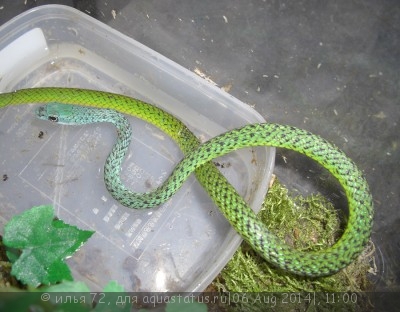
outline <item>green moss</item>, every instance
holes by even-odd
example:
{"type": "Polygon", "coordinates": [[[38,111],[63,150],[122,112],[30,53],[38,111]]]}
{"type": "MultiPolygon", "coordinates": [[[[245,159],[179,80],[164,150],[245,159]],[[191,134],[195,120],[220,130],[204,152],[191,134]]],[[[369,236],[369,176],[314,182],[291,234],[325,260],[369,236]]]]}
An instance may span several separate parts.
{"type": "MultiPolygon", "coordinates": [[[[297,293],[302,292],[304,296],[311,292],[358,292],[366,290],[370,287],[367,276],[368,272],[371,271],[370,263],[372,259],[371,244],[366,250],[353,264],[331,276],[316,278],[299,277],[272,266],[252,250],[247,243],[243,242],[237,252],[212,284],[210,288],[221,292],[234,292],[271,293],[284,292],[297,293]]],[[[298,195],[291,198],[287,189],[276,180],[270,189],[258,217],[267,225],[269,229],[288,244],[300,250],[308,251],[324,249],[334,243],[341,234],[341,219],[331,203],[321,195],[313,195],[306,198],[298,195]]],[[[236,306],[239,311],[264,311],[266,306],[262,304],[261,308],[254,304],[238,303],[236,306]]],[[[313,312],[312,306],[308,300],[302,300],[303,310],[308,309],[313,312]]],[[[300,308],[298,301],[294,306],[287,305],[277,310],[300,308]]]]}

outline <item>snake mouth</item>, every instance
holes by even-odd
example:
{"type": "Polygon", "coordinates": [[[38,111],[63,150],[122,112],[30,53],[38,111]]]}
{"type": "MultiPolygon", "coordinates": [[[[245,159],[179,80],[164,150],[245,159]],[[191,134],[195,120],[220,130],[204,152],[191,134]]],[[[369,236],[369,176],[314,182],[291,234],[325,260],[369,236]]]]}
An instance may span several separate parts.
{"type": "Polygon", "coordinates": [[[35,109],[35,113],[38,118],[47,120],[45,107],[43,106],[41,106],[35,109]]]}

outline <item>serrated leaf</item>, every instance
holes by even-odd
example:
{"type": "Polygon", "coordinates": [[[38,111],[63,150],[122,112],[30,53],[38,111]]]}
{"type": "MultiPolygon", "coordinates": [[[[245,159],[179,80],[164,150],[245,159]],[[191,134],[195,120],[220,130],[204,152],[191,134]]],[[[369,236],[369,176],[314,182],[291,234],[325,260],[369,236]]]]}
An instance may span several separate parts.
{"type": "Polygon", "coordinates": [[[52,206],[38,206],[30,209],[19,215],[12,218],[5,226],[4,243],[7,247],[21,249],[22,251],[21,255],[13,264],[11,273],[19,280],[24,283],[36,287],[42,284],[52,284],[64,280],[72,280],[71,272],[63,260],[71,255],[95,232],[81,230],[74,226],[69,225],[60,220],[54,220],[54,212],[52,206]]]}

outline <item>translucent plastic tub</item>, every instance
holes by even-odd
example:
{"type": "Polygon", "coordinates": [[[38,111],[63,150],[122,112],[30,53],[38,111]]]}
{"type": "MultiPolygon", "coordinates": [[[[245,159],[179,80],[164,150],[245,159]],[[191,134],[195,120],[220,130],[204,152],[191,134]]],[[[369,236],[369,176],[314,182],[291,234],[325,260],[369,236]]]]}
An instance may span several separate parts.
{"type": "MultiPolygon", "coordinates": [[[[86,282],[92,290],[101,290],[108,281],[117,280],[128,291],[202,291],[223,267],[239,245],[241,240],[206,194],[193,175],[172,199],[158,208],[139,211],[123,207],[108,194],[103,181],[103,164],[116,138],[113,127],[104,123],[77,127],[60,126],[35,119],[33,112],[35,105],[4,108],[0,112],[0,147],[1,151],[0,174],[6,174],[8,179],[0,184],[0,209],[2,226],[14,215],[37,205],[52,204],[58,217],[83,229],[95,230],[96,234],[68,261],[75,279],[86,282]]],[[[5,92],[23,88],[46,86],[57,86],[99,89],[133,96],[163,108],[180,119],[204,141],[224,131],[246,124],[265,121],[253,109],[166,58],[99,22],[69,7],[49,5],[37,8],[20,15],[0,28],[0,91],[5,92]]],[[[130,153],[123,167],[123,180],[127,186],[137,191],[145,191],[158,185],[167,177],[182,155],[172,140],[157,129],[140,120],[131,118],[134,135],[130,153]]],[[[259,210],[268,186],[274,161],[274,148],[243,149],[217,160],[223,173],[255,210],[259,210]]]]}

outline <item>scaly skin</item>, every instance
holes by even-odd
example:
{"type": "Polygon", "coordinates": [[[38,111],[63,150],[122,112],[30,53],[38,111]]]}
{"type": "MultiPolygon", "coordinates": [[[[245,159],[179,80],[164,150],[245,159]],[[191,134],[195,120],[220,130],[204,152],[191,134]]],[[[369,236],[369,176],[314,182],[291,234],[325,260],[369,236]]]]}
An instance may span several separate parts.
{"type": "Polygon", "coordinates": [[[268,261],[273,264],[295,274],[309,276],[320,276],[333,274],[351,263],[360,253],[369,239],[372,230],[373,204],[368,185],[362,173],[353,162],[339,149],[323,139],[306,131],[289,126],[274,124],[251,124],[216,137],[201,145],[193,133],[181,122],[171,115],[152,105],[125,96],[93,90],[53,88],[38,88],[17,91],[12,93],[0,94],[0,107],[30,103],[58,103],[40,108],[37,112],[41,118],[53,120],[55,115],[61,113],[58,117],[61,123],[65,115],[68,119],[75,110],[81,114],[80,120],[88,119],[84,122],[95,122],[87,116],[94,115],[100,121],[113,122],[117,127],[119,137],[105,165],[105,182],[112,196],[129,208],[146,208],[158,205],[172,196],[190,174],[195,171],[198,180],[238,233],[258,252],[268,261]],[[215,158],[240,148],[263,145],[287,148],[304,154],[318,162],[332,173],[344,188],[348,201],[349,213],[347,226],[341,238],[332,246],[322,251],[314,252],[300,252],[284,244],[275,236],[257,219],[253,211],[210,161],[215,158]],[[122,116],[109,110],[88,113],[85,108],[70,105],[90,106],[97,108],[106,108],[140,118],[156,126],[174,139],[185,155],[166,182],[152,193],[136,194],[125,188],[119,179],[120,167],[129,143],[130,132],[122,116]],[[59,104],[71,104],[65,106],[59,104]]]}

